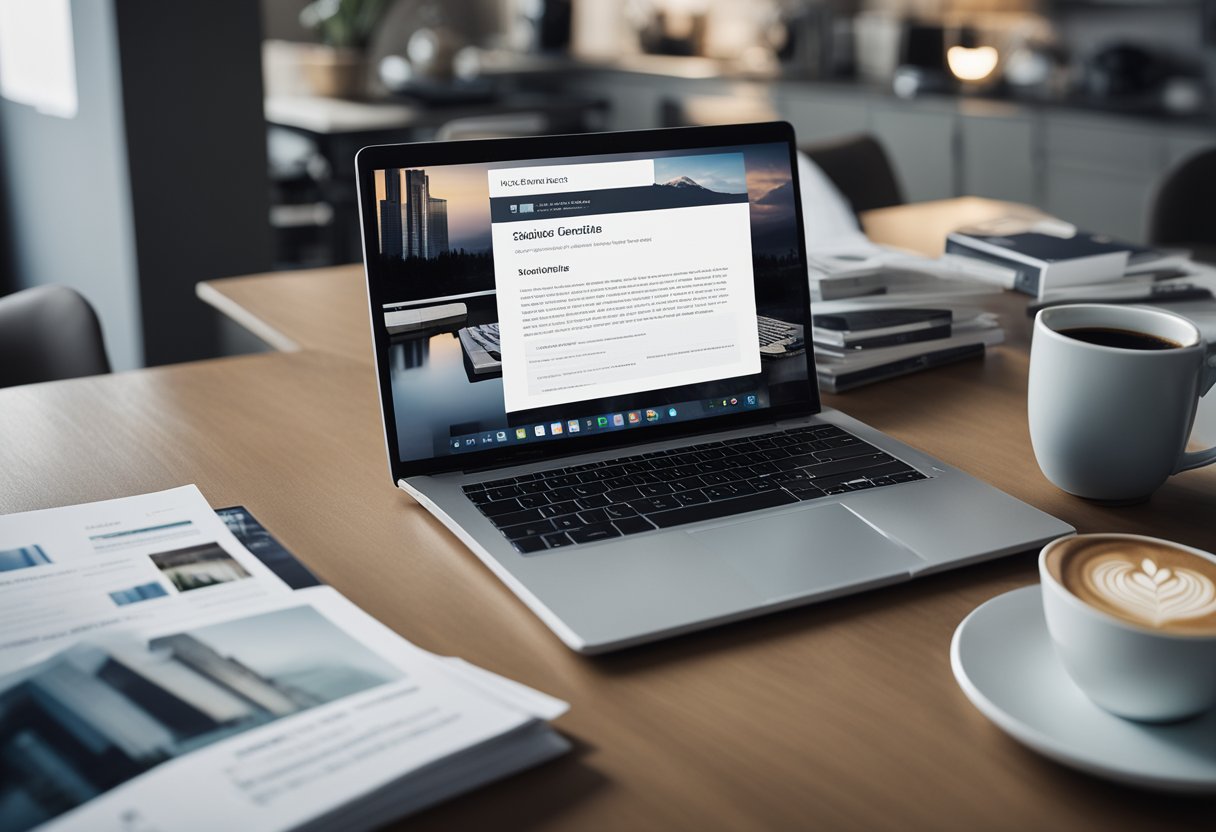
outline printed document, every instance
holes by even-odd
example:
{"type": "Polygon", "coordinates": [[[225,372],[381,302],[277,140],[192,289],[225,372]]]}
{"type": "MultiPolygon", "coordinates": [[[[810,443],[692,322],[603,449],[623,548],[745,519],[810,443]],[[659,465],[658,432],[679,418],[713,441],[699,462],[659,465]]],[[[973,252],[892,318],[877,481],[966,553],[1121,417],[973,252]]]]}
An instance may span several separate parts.
{"type": "Polygon", "coordinates": [[[117,500],[0,517],[0,817],[6,832],[29,830],[287,830],[315,824],[365,829],[562,752],[569,744],[545,725],[567,708],[562,702],[454,659],[436,657],[403,640],[332,589],[313,580],[289,586],[281,559],[261,559],[238,540],[193,486],[117,500]],[[475,746],[484,750],[475,762],[460,753],[475,746]]]}

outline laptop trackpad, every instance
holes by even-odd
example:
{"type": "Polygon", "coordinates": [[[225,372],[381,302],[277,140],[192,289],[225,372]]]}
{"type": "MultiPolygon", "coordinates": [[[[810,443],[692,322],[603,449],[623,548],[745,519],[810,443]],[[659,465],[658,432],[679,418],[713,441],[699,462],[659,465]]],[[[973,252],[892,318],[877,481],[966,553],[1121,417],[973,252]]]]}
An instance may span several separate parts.
{"type": "Polygon", "coordinates": [[[879,532],[843,505],[832,504],[794,512],[725,524],[688,532],[699,544],[723,558],[745,577],[770,601],[811,593],[822,594],[841,589],[857,589],[869,584],[891,583],[893,578],[906,576],[924,562],[910,550],[879,532]]]}

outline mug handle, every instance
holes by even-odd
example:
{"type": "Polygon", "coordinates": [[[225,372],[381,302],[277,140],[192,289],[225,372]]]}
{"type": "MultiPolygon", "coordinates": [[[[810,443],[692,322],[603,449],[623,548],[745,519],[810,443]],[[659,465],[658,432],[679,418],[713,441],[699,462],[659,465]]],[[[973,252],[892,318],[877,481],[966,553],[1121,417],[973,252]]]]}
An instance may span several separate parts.
{"type": "MultiPolygon", "coordinates": [[[[1211,464],[1216,461],[1216,446],[1200,451],[1183,453],[1173,473],[1178,473],[1211,464]]],[[[1200,371],[1201,375],[1199,387],[1199,396],[1204,396],[1216,383],[1216,345],[1209,345],[1205,359],[1200,371]]]]}

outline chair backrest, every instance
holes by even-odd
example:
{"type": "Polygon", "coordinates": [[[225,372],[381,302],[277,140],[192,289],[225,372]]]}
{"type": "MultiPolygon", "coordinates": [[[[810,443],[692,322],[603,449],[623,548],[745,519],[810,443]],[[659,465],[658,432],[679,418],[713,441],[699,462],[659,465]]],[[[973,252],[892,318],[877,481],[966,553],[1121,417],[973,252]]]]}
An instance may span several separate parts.
{"type": "Polygon", "coordinates": [[[0,387],[4,387],[106,373],[110,370],[98,319],[89,302],[73,289],[51,285],[28,289],[0,298],[0,387]]]}
{"type": "Polygon", "coordinates": [[[1168,175],[1158,191],[1150,216],[1149,242],[1160,245],[1216,244],[1216,146],[1194,155],[1168,175]]]}
{"type": "Polygon", "coordinates": [[[822,170],[850,203],[857,214],[869,210],[903,204],[904,199],[892,165],[882,145],[872,136],[861,135],[828,143],[808,145],[801,148],[822,170]]]}

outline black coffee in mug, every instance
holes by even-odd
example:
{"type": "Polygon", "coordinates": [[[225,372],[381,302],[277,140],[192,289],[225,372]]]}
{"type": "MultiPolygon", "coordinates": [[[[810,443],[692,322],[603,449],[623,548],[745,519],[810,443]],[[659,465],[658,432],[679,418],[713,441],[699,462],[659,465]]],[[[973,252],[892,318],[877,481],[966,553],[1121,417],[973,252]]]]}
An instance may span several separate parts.
{"type": "Polygon", "coordinates": [[[1136,350],[1164,350],[1181,348],[1181,344],[1174,341],[1149,334],[1123,329],[1100,327],[1078,327],[1058,330],[1060,333],[1075,339],[1100,346],[1136,350]]]}

